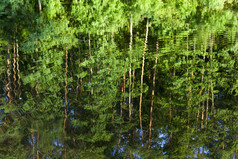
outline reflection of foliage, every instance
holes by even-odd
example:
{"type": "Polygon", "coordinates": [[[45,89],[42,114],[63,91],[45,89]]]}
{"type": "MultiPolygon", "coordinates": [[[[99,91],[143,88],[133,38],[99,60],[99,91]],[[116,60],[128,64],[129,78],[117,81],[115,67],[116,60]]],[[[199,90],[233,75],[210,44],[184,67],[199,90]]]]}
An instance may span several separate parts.
{"type": "Polygon", "coordinates": [[[183,158],[197,156],[197,158],[228,158],[237,154],[237,95],[238,91],[237,72],[237,1],[233,0],[198,0],[192,1],[172,0],[139,0],[135,1],[103,0],[72,0],[41,0],[33,2],[26,0],[1,0],[0,5],[0,74],[3,97],[7,97],[7,101],[13,101],[6,104],[5,100],[1,101],[0,109],[5,110],[1,114],[1,138],[0,153],[2,158],[29,158],[35,156],[42,158],[140,158],[183,158]],[[145,18],[149,18],[150,26],[147,46],[145,57],[145,68],[142,110],[144,140],[140,138],[137,110],[139,101],[141,64],[145,35],[145,18]],[[153,89],[153,69],[157,70],[154,101],[151,144],[148,150],[149,127],[150,119],[151,93],[153,89]],[[132,118],[128,118],[130,93],[132,97],[132,118]],[[17,61],[17,47],[19,43],[19,61],[17,61]],[[128,29],[129,24],[133,24],[132,33],[128,29]],[[158,57],[158,62],[155,66],[154,57],[158,57]],[[158,51],[156,51],[156,41],[158,41],[158,51]],[[63,116],[63,108],[67,114],[63,116]]]}

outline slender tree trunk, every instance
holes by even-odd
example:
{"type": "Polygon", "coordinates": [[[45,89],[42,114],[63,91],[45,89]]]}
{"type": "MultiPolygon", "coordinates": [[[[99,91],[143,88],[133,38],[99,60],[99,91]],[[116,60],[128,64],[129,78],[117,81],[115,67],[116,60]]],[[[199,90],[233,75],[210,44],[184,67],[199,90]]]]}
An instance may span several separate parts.
{"type": "MultiPolygon", "coordinates": [[[[155,60],[155,66],[153,76],[153,81],[152,94],[151,105],[150,112],[150,116],[149,131],[149,139],[148,144],[148,148],[149,150],[151,145],[152,129],[152,124],[153,116],[152,118],[153,112],[154,96],[155,87],[156,73],[157,57],[158,56],[156,55],[155,60]]],[[[158,39],[157,37],[156,48],[156,54],[157,54],[158,54],[159,42],[158,44],[158,39]]]]}
{"type": "MultiPolygon", "coordinates": [[[[192,69],[194,64],[194,59],[196,48],[196,38],[194,38],[194,46],[193,50],[194,50],[192,58],[192,69]]],[[[190,108],[189,108],[192,112],[191,107],[192,109],[192,91],[193,81],[191,82],[190,91],[191,92],[190,96],[191,94],[190,99],[190,108]]],[[[193,79],[194,72],[192,70],[192,72],[190,75],[192,81],[193,79]]],[[[198,116],[199,114],[199,108],[198,110],[198,116]]],[[[194,115],[194,119],[195,121],[195,117],[194,115]]]]}
{"type": "Polygon", "coordinates": [[[124,100],[123,98],[124,90],[124,84],[122,84],[121,92],[122,92],[121,102],[120,107],[120,118],[122,118],[122,108],[124,100]]]}
{"type": "Polygon", "coordinates": [[[202,105],[202,112],[201,116],[202,114],[201,118],[202,122],[201,120],[201,130],[203,128],[204,116],[204,110],[205,102],[203,100],[202,105]]]}
{"type": "MultiPolygon", "coordinates": [[[[132,89],[131,93],[132,91],[131,97],[131,101],[133,104],[133,96],[135,83],[135,68],[132,72],[132,89]]],[[[136,63],[136,60],[135,61],[136,63]]]]}
{"type": "MultiPolygon", "coordinates": [[[[132,109],[131,98],[132,98],[131,93],[131,81],[132,83],[131,78],[131,62],[130,63],[129,78],[129,119],[131,120],[132,109]]],[[[130,26],[130,42],[129,47],[130,53],[129,57],[130,55],[130,59],[131,61],[131,56],[132,52],[131,53],[132,49],[133,37],[133,30],[132,32],[133,26],[132,19],[132,15],[131,13],[130,26]]]]}
{"type": "Polygon", "coordinates": [[[64,121],[64,130],[66,127],[67,113],[67,103],[68,105],[67,100],[67,92],[68,94],[67,85],[67,80],[68,66],[68,48],[66,47],[65,62],[65,107],[64,112],[65,116],[64,121]]]}
{"type": "Polygon", "coordinates": [[[126,74],[124,72],[123,81],[123,94],[124,92],[123,99],[123,105],[125,105],[126,99],[126,95],[125,97],[126,91],[125,93],[126,81],[126,74]]]}
{"type": "MultiPolygon", "coordinates": [[[[209,90],[210,88],[208,83],[207,89],[207,93],[206,91],[207,95],[206,106],[206,118],[205,125],[205,129],[207,129],[208,117],[209,101],[209,99],[210,93],[209,95],[209,90]]],[[[207,76],[209,74],[207,71],[207,76]]]]}
{"type": "MultiPolygon", "coordinates": [[[[66,129],[67,113],[67,104],[68,106],[67,100],[67,96],[68,92],[67,87],[67,81],[68,65],[68,49],[66,46],[66,50],[65,59],[66,57],[65,62],[65,106],[64,113],[65,113],[64,122],[63,131],[65,138],[67,134],[66,133],[66,129]]],[[[66,143],[64,143],[64,158],[66,159],[67,157],[67,152],[66,143]]]]}
{"type": "Polygon", "coordinates": [[[211,33],[210,38],[210,58],[211,72],[211,83],[210,81],[211,87],[211,94],[212,102],[211,109],[211,113],[213,113],[214,107],[214,100],[213,85],[213,79],[212,74],[213,76],[213,70],[212,72],[213,68],[213,54],[212,56],[213,52],[213,48],[214,38],[213,39],[214,35],[213,37],[211,33]]]}
{"type": "Polygon", "coordinates": [[[125,102],[125,83],[126,77],[125,72],[123,76],[123,77],[121,90],[122,94],[120,108],[120,118],[122,118],[123,109],[125,102]]]}
{"type": "Polygon", "coordinates": [[[224,134],[223,139],[222,150],[226,149],[225,148],[225,135],[226,131],[225,130],[225,125],[223,129],[224,134]]]}
{"type": "MultiPolygon", "coordinates": [[[[89,54],[89,59],[91,60],[92,57],[91,52],[91,43],[90,34],[88,34],[88,40],[89,54]]],[[[92,68],[91,67],[90,70],[91,76],[93,72],[92,68]]]]}
{"type": "MultiPolygon", "coordinates": [[[[197,120],[196,118],[197,123],[198,123],[200,115],[201,103],[199,102],[198,106],[197,115],[197,120]]],[[[201,93],[198,94],[201,96],[201,93]]]]}
{"type": "MultiPolygon", "coordinates": [[[[189,127],[190,115],[191,108],[192,96],[192,85],[191,87],[192,83],[191,81],[191,85],[189,87],[189,94],[188,92],[189,96],[189,100],[187,101],[189,101],[188,112],[188,123],[187,127],[189,130],[190,125],[189,127]]],[[[188,42],[188,35],[187,38],[187,52],[189,50],[188,45],[189,47],[188,42]]],[[[190,75],[191,79],[193,78],[193,71],[190,75]]]]}
{"type": "MultiPolygon", "coordinates": [[[[118,134],[118,138],[117,149],[117,154],[119,150],[119,147],[121,139],[121,129],[122,115],[122,106],[124,101],[124,97],[123,96],[121,97],[120,112],[120,126],[118,134]]],[[[124,94],[124,81],[121,88],[122,95],[124,94]]]]}
{"type": "Polygon", "coordinates": [[[187,53],[186,58],[187,72],[188,74],[188,53],[189,47],[188,40],[188,36],[187,34],[186,45],[186,49],[187,53]]]}
{"type": "MultiPolygon", "coordinates": [[[[77,80],[76,93],[76,97],[78,100],[78,95],[80,95],[81,97],[82,93],[82,78],[78,78],[77,76],[77,80]]],[[[74,110],[74,117],[76,120],[78,113],[79,112],[81,111],[75,107],[74,110]]],[[[81,53],[80,46],[78,46],[78,50],[79,58],[77,61],[79,63],[81,63],[80,56],[81,53]]],[[[79,100],[79,105],[81,105],[81,100],[79,100]]],[[[80,41],[80,34],[78,38],[80,41]]]]}
{"type": "MultiPolygon", "coordinates": [[[[204,72],[205,72],[204,68],[205,58],[206,48],[206,44],[205,42],[205,46],[204,49],[205,47],[203,57],[202,72],[202,81],[201,79],[203,85],[204,83],[204,72]]],[[[205,103],[203,100],[202,105],[202,114],[201,129],[203,128],[204,113],[204,109],[205,103]]],[[[201,89],[203,96],[205,93],[205,89],[201,89]]]]}
{"type": "MultiPolygon", "coordinates": [[[[198,123],[200,116],[201,104],[200,100],[199,103],[197,113],[197,124],[200,124],[198,123]]],[[[201,97],[202,93],[202,85],[200,88],[199,96],[201,97]]],[[[203,69],[202,72],[201,83],[203,83],[203,69]]],[[[201,111],[201,113],[202,113],[202,112],[201,111]]]]}
{"type": "MultiPolygon", "coordinates": [[[[132,86],[131,95],[131,99],[132,107],[134,105],[133,100],[133,96],[135,84],[135,68],[132,72],[132,86]]],[[[136,63],[136,60],[135,61],[136,63]]],[[[131,113],[132,113],[132,112],[131,111],[131,113]]]]}
{"type": "MultiPolygon", "coordinates": [[[[131,93],[132,91],[131,99],[132,104],[133,102],[133,96],[135,84],[135,69],[133,69],[132,74],[132,90],[131,93]]],[[[134,52],[134,56],[135,60],[134,58],[134,64],[136,64],[137,58],[137,54],[138,53],[134,52]]],[[[137,42],[135,37],[135,48],[136,46],[136,42],[137,42]]],[[[136,38],[138,36],[136,33],[136,38]]]]}
{"type": "MultiPolygon", "coordinates": [[[[88,41],[89,53],[89,60],[93,59],[92,58],[91,51],[91,45],[90,34],[88,34],[88,39],[89,37],[88,41]]],[[[92,87],[92,79],[93,70],[91,66],[90,68],[91,78],[90,76],[91,87],[92,87]]],[[[93,88],[92,88],[91,89],[91,95],[93,95],[93,88]]]]}
{"type": "Polygon", "coordinates": [[[172,105],[171,107],[172,99],[172,93],[170,90],[169,101],[170,105],[169,112],[169,122],[170,120],[169,125],[168,133],[169,141],[169,145],[171,142],[172,136],[172,132],[170,132],[170,126],[172,123],[172,105]]]}
{"type": "Polygon", "coordinates": [[[42,6],[41,7],[41,2],[42,1],[38,0],[39,10],[40,15],[41,14],[42,6]]]}
{"type": "Polygon", "coordinates": [[[14,94],[16,98],[17,96],[17,90],[16,92],[17,87],[16,80],[17,82],[16,75],[16,44],[14,41],[13,55],[13,72],[14,86],[14,94]]]}
{"type": "MultiPolygon", "coordinates": [[[[188,57],[189,45],[188,40],[188,36],[187,34],[186,43],[186,49],[187,53],[186,58],[187,72],[187,77],[188,75],[188,57]]],[[[189,111],[188,113],[188,117],[187,124],[187,128],[189,128],[189,111]]],[[[189,86],[189,90],[188,95],[190,92],[190,88],[189,86]]],[[[188,79],[186,82],[188,86],[188,79]]],[[[189,101],[188,97],[187,100],[189,101]]],[[[189,96],[190,96],[190,95],[189,94],[189,96]]],[[[188,108],[187,107],[187,109],[188,109],[188,108]]]]}
{"type": "MultiPolygon", "coordinates": [[[[78,96],[78,88],[79,90],[80,96],[82,93],[82,78],[78,79],[80,78],[76,79],[78,80],[77,82],[76,93],[78,96]],[[80,81],[80,85],[78,85],[78,82],[79,81],[80,81]]],[[[78,63],[81,63],[80,56],[81,52],[80,47],[79,45],[78,50],[79,56],[78,63]]],[[[80,40],[81,39],[80,36],[80,34],[78,38],[80,40]]]]}
{"type": "MultiPolygon", "coordinates": [[[[38,87],[39,85],[38,78],[36,81],[35,90],[37,96],[39,93],[38,87]]],[[[38,61],[37,63],[38,57],[38,53],[36,48],[35,52],[36,50],[35,54],[36,54],[35,62],[36,60],[36,66],[38,69],[38,61]]],[[[38,41],[36,41],[36,46],[38,43],[38,41]]],[[[38,103],[37,106],[38,108],[38,103]]],[[[37,70],[36,69],[36,71],[37,71],[37,70]]]]}
{"type": "MultiPolygon", "coordinates": [[[[121,98],[120,111],[120,125],[118,133],[118,137],[117,150],[117,154],[119,151],[119,147],[121,139],[121,129],[122,115],[122,106],[124,101],[123,96],[121,98]]],[[[123,82],[121,89],[122,95],[125,93],[124,92],[124,84],[123,82]]]]}
{"type": "MultiPolygon", "coordinates": [[[[206,40],[205,42],[204,48],[203,61],[202,75],[202,79],[201,79],[203,86],[204,84],[204,75],[205,71],[204,67],[205,61],[206,45],[206,40]]],[[[203,100],[202,107],[202,117],[201,126],[201,130],[203,128],[204,116],[204,111],[205,103],[203,100]]],[[[205,89],[202,89],[203,96],[205,93],[205,89]]]]}
{"type": "Polygon", "coordinates": [[[21,79],[20,75],[19,62],[19,57],[18,44],[18,40],[16,40],[16,65],[17,69],[18,83],[17,81],[18,85],[18,93],[17,93],[20,98],[21,95],[21,89],[20,91],[21,87],[21,79]]]}
{"type": "MultiPolygon", "coordinates": [[[[172,115],[173,111],[172,98],[172,92],[170,89],[169,97],[169,101],[170,105],[169,110],[169,123],[168,127],[169,129],[168,130],[169,144],[171,143],[173,133],[170,131],[170,126],[172,123],[172,115]]],[[[173,72],[171,76],[172,76],[173,79],[176,75],[176,71],[174,66],[173,68],[173,72]]]]}
{"type": "Polygon", "coordinates": [[[6,86],[7,92],[7,96],[9,100],[8,103],[11,104],[12,103],[12,99],[11,90],[12,90],[11,85],[11,76],[10,78],[11,74],[11,58],[10,47],[10,43],[8,40],[8,48],[7,63],[7,72],[8,82],[6,86]]]}
{"type": "Polygon", "coordinates": [[[143,82],[144,70],[145,60],[145,56],[147,44],[148,33],[149,25],[149,20],[147,17],[146,32],[144,46],[143,57],[142,61],[142,65],[141,80],[141,87],[140,94],[139,109],[139,113],[140,123],[141,135],[143,141],[143,131],[142,124],[141,109],[142,102],[143,86],[143,82]]]}
{"type": "MultiPolygon", "coordinates": [[[[67,96],[68,92],[67,87],[67,81],[68,65],[68,49],[66,46],[66,50],[65,59],[66,57],[65,62],[65,107],[64,114],[65,112],[64,122],[63,131],[65,138],[67,134],[66,133],[66,129],[67,113],[67,104],[68,106],[67,100],[67,96]]],[[[64,143],[64,158],[66,159],[67,157],[67,152],[66,143],[64,143]]]]}
{"type": "Polygon", "coordinates": [[[205,128],[207,129],[208,118],[208,114],[209,102],[209,83],[208,86],[207,91],[207,95],[206,108],[206,117],[205,126],[206,124],[205,128]]]}

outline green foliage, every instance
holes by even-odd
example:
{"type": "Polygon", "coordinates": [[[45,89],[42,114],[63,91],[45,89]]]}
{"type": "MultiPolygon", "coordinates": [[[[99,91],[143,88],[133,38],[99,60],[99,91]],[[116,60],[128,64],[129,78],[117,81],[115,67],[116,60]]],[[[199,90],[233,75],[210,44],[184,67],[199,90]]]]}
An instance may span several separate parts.
{"type": "Polygon", "coordinates": [[[237,0],[231,0],[139,0],[42,0],[38,1],[20,0],[0,0],[0,99],[1,118],[0,133],[0,158],[33,158],[33,147],[35,158],[38,150],[40,158],[170,158],[228,158],[235,155],[238,149],[237,136],[237,96],[238,92],[237,53],[238,48],[237,37],[237,0]],[[138,109],[140,92],[143,92],[142,109],[143,141],[140,135],[138,109]],[[143,79],[143,90],[141,90],[141,71],[143,52],[145,56],[145,63],[143,79]],[[149,28],[148,37],[145,32],[147,18],[149,22],[149,28]],[[131,33],[129,26],[133,24],[131,33]],[[129,110],[133,111],[129,118],[129,110]],[[147,39],[147,44],[145,49],[145,39],[147,39]]]}

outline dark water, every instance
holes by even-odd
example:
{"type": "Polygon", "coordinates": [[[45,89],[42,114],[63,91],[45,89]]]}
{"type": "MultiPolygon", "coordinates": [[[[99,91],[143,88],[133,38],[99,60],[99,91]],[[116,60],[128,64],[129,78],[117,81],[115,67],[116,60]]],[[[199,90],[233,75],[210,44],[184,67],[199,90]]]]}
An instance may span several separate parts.
{"type": "Polygon", "coordinates": [[[214,158],[233,159],[238,158],[238,51],[237,35],[238,30],[237,1],[206,1],[202,0],[188,1],[120,1],[116,0],[108,1],[97,0],[93,1],[49,1],[44,0],[33,2],[28,0],[12,2],[2,0],[0,4],[0,89],[0,158],[5,159],[12,158],[23,159],[58,158],[66,159],[90,158],[94,159],[105,158],[147,158],[152,159],[165,158],[214,158]]]}

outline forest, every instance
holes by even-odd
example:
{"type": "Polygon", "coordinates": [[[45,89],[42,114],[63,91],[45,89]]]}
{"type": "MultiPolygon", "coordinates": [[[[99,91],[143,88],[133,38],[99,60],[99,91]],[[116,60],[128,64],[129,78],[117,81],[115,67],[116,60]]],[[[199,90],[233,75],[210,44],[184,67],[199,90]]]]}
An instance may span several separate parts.
{"type": "Polygon", "coordinates": [[[119,158],[141,159],[145,158],[154,159],[168,159],[201,158],[221,159],[238,158],[238,0],[33,0],[0,0],[0,158],[7,159],[90,159],[119,158]]]}

